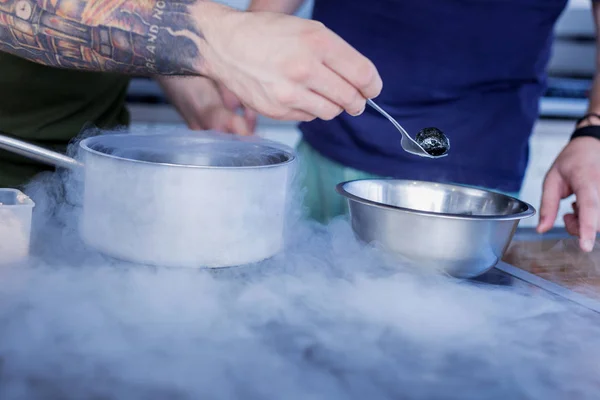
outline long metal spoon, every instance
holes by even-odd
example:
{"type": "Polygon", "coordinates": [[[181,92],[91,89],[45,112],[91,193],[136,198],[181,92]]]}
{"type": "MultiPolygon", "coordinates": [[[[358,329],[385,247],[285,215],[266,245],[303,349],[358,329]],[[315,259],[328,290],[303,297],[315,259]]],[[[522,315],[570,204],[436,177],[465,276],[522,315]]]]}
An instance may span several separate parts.
{"type": "Polygon", "coordinates": [[[448,154],[446,153],[439,155],[433,155],[427,152],[418,142],[411,138],[404,128],[392,117],[375,103],[371,99],[367,99],[367,104],[368,104],[388,119],[402,134],[401,143],[402,148],[407,152],[416,155],[423,157],[434,158],[438,158],[443,157],[448,154]]]}

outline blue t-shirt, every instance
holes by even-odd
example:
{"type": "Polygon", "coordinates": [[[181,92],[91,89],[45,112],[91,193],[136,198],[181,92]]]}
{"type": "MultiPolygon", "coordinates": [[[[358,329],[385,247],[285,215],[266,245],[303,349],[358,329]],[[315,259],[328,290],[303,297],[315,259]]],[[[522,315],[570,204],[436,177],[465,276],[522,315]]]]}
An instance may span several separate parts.
{"type": "Polygon", "coordinates": [[[324,156],[344,165],[374,174],[405,179],[419,179],[470,184],[506,191],[520,191],[528,160],[530,134],[538,115],[538,102],[545,88],[546,68],[550,56],[554,24],[566,5],[565,0],[315,0],[313,18],[322,22],[374,62],[383,79],[383,91],[375,101],[397,119],[413,137],[424,127],[438,127],[449,137],[451,144],[449,156],[439,159],[429,159],[407,154],[400,146],[400,133],[382,116],[368,106],[362,116],[353,117],[345,113],[331,121],[318,120],[300,124],[304,140],[324,156]]]}

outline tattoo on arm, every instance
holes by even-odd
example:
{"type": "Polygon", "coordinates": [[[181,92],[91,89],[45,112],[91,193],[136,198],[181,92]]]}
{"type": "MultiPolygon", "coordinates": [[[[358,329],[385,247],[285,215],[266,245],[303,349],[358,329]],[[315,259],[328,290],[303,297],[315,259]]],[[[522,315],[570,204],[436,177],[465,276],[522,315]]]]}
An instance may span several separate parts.
{"type": "Polygon", "coordinates": [[[199,47],[203,38],[190,13],[190,6],[200,0],[0,0],[0,50],[43,64],[63,68],[122,73],[132,75],[178,75],[197,74],[201,58],[199,47]]]}

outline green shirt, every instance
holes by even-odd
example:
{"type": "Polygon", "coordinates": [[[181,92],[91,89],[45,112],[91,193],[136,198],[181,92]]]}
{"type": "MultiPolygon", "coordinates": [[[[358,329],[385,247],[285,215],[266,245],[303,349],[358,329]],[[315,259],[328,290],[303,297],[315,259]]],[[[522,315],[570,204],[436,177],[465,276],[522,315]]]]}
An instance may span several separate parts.
{"type": "MultiPolygon", "coordinates": [[[[68,142],[86,128],[92,126],[99,128],[109,129],[129,124],[129,114],[126,107],[125,99],[130,77],[111,74],[60,69],[37,64],[0,51],[0,128],[0,132],[50,149],[65,152],[68,142]]],[[[49,166],[0,150],[0,187],[20,187],[38,173],[53,168],[49,166]]]]}

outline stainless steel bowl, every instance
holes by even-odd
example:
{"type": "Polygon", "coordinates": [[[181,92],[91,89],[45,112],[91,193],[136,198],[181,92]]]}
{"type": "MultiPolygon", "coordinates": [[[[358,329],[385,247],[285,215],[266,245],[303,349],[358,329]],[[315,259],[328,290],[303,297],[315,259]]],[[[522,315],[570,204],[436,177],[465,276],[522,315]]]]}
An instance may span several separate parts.
{"type": "Polygon", "coordinates": [[[515,198],[498,193],[462,185],[443,184],[423,181],[380,179],[366,179],[344,182],[337,185],[337,192],[348,199],[351,222],[354,231],[358,238],[367,243],[374,244],[412,266],[439,270],[458,278],[468,278],[477,276],[494,267],[503,255],[511,241],[520,220],[533,216],[536,210],[530,205],[515,198]]]}

